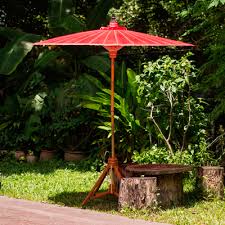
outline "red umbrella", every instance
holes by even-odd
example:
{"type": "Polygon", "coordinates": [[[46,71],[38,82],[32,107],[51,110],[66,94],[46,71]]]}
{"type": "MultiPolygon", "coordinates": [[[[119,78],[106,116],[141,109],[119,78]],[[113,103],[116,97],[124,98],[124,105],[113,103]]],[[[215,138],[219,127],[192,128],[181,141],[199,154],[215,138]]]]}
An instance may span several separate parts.
{"type": "Polygon", "coordinates": [[[121,174],[119,170],[118,161],[115,155],[114,138],[114,62],[117,55],[118,50],[125,46],[194,46],[191,44],[182,42],[142,33],[128,30],[127,31],[127,27],[119,26],[115,18],[113,17],[110,23],[107,27],[102,27],[98,30],[86,31],[62,36],[53,38],[35,43],[33,45],[79,45],[102,46],[109,51],[109,56],[111,60],[111,120],[112,144],[111,142],[112,156],[108,160],[108,164],[102,173],[100,177],[88,195],[83,202],[82,205],[86,204],[90,198],[95,198],[103,196],[108,194],[112,194],[118,197],[118,192],[112,174],[111,177],[111,183],[108,191],[101,193],[95,193],[98,191],[108,172],[114,172],[115,176],[120,179],[122,178],[121,174]]]}

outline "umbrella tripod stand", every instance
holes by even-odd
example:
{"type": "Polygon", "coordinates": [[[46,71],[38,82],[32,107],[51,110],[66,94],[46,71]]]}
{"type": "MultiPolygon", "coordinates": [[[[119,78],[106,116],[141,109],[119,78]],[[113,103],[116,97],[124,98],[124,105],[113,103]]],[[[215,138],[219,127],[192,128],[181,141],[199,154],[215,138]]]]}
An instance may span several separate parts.
{"type": "Polygon", "coordinates": [[[119,191],[117,186],[115,183],[115,175],[119,181],[122,177],[122,176],[119,170],[118,160],[115,155],[115,137],[114,132],[115,128],[114,123],[114,64],[117,53],[117,51],[122,47],[118,47],[108,46],[110,47],[105,47],[109,52],[109,56],[111,60],[111,130],[112,134],[111,139],[111,151],[112,155],[111,156],[108,160],[108,162],[105,168],[97,181],[90,192],[87,196],[82,203],[82,207],[84,205],[91,199],[99,198],[109,194],[113,195],[117,197],[118,197],[119,193],[117,192],[119,191]],[[110,175],[110,183],[108,191],[97,193],[104,180],[109,173],[110,175]]]}
{"type": "Polygon", "coordinates": [[[117,197],[119,196],[117,185],[115,183],[114,179],[114,175],[119,179],[123,178],[122,177],[120,173],[119,168],[118,161],[116,157],[111,157],[108,159],[108,163],[107,165],[103,171],[101,175],[95,184],[92,189],[82,203],[82,207],[84,205],[91,199],[99,198],[109,194],[113,195],[117,197]],[[111,182],[109,186],[108,191],[97,193],[96,193],[99,189],[104,180],[108,173],[110,173],[111,178],[111,182]]]}

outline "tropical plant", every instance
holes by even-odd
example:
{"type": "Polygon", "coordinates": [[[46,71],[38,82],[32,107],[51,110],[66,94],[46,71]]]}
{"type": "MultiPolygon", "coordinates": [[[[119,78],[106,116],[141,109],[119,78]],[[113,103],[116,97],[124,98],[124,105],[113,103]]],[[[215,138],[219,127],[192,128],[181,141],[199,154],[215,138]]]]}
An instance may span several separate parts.
{"type": "MultiPolygon", "coordinates": [[[[120,160],[130,160],[131,155],[135,148],[139,148],[144,139],[143,136],[140,140],[139,136],[143,130],[141,124],[141,120],[142,112],[138,106],[136,96],[138,87],[135,81],[136,74],[132,69],[127,69],[123,62],[118,71],[119,71],[116,76],[115,87],[115,127],[116,143],[118,151],[118,155],[122,156],[120,160]]],[[[110,116],[110,96],[111,92],[108,88],[110,80],[109,76],[102,72],[98,72],[104,80],[104,84],[98,79],[91,76],[85,76],[94,84],[95,84],[98,90],[93,96],[87,95],[83,95],[82,98],[84,99],[83,106],[84,107],[97,111],[99,116],[98,124],[98,128],[107,131],[108,135],[108,138],[111,137],[111,124],[109,120],[110,116]]]]}

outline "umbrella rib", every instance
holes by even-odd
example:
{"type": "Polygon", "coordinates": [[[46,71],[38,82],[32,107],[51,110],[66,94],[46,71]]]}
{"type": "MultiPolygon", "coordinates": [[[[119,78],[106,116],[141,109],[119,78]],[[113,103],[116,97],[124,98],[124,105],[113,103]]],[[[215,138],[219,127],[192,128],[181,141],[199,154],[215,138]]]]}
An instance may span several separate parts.
{"type": "Polygon", "coordinates": [[[170,40],[172,39],[161,38],[163,37],[149,35],[150,36],[149,38],[145,36],[148,34],[135,34],[138,32],[132,32],[131,36],[132,34],[135,38],[137,36],[135,35],[142,36],[142,38],[148,41],[150,38],[151,40],[154,44],[151,45],[159,45],[159,43],[162,45],[175,45],[173,46],[178,45],[185,45],[183,44],[187,45],[186,44],[180,41],[170,40]],[[158,41],[154,41],[153,39],[155,39],[157,37],[158,41]]]}
{"type": "Polygon", "coordinates": [[[50,44],[55,45],[59,44],[63,44],[63,42],[69,43],[68,39],[69,40],[73,40],[74,38],[74,34],[69,34],[71,35],[65,35],[64,38],[60,37],[60,40],[61,41],[56,40],[59,39],[58,37],[54,38],[44,41],[42,42],[47,42],[45,43],[49,45],[50,44]],[[52,42],[49,42],[50,41],[52,42]]]}
{"type": "Polygon", "coordinates": [[[93,43],[95,40],[104,35],[105,31],[103,34],[102,32],[100,33],[91,41],[89,43],[101,45],[100,43],[93,43]]]}
{"type": "Polygon", "coordinates": [[[108,39],[109,34],[111,34],[111,32],[108,32],[108,33],[105,38],[103,42],[103,46],[105,44],[107,39],[108,39]]]}
{"type": "Polygon", "coordinates": [[[113,30],[116,41],[116,45],[118,45],[118,41],[117,32],[114,31],[116,30],[113,30]]]}
{"type": "MultiPolygon", "coordinates": [[[[82,34],[78,34],[80,33],[75,34],[65,35],[65,37],[64,38],[60,37],[60,41],[56,40],[58,39],[57,37],[55,38],[50,39],[46,41],[43,41],[43,44],[50,45],[60,45],[58,44],[62,45],[64,44],[71,45],[81,45],[86,43],[81,43],[83,40],[88,39],[91,37],[96,36],[96,33],[93,33],[92,35],[92,30],[90,35],[90,31],[88,31],[85,32],[82,34]],[[48,42],[51,41],[53,42],[48,42]]],[[[86,44],[88,44],[87,42],[86,44]]]]}
{"type": "MultiPolygon", "coordinates": [[[[96,36],[96,33],[94,33],[90,35],[88,35],[84,33],[84,38],[83,36],[76,39],[78,40],[76,40],[77,44],[81,45],[79,44],[85,44],[80,42],[82,42],[86,39],[90,39],[88,38],[96,36]]],[[[71,42],[71,44],[75,45],[75,43],[71,42]]],[[[72,41],[72,38],[71,39],[72,41]]]]}
{"type": "Polygon", "coordinates": [[[118,31],[118,33],[119,33],[127,40],[131,43],[133,44],[135,43],[128,38],[128,37],[123,34],[123,32],[118,31]]]}
{"type": "Polygon", "coordinates": [[[132,36],[143,43],[145,45],[149,45],[149,40],[150,39],[152,43],[152,45],[156,45],[155,44],[157,45],[158,43],[152,39],[151,35],[150,34],[148,38],[146,38],[145,35],[142,37],[140,38],[146,39],[144,40],[140,39],[139,37],[143,35],[137,34],[137,36],[135,32],[129,32],[129,35],[132,36]],[[146,40],[148,42],[148,43],[145,43],[146,40]]]}

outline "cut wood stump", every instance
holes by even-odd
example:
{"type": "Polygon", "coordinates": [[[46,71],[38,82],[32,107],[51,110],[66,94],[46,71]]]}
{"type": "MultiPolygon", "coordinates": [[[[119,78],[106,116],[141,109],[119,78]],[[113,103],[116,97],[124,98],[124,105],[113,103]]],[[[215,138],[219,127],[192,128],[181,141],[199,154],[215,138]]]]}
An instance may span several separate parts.
{"type": "Polygon", "coordinates": [[[207,197],[216,197],[222,199],[224,198],[224,188],[223,179],[224,169],[223,167],[215,166],[203,166],[205,167],[200,167],[198,172],[199,176],[199,184],[204,196],[207,197]]]}
{"type": "Polygon", "coordinates": [[[151,207],[157,205],[158,199],[157,201],[158,196],[157,179],[156,177],[133,177],[131,178],[124,178],[122,179],[120,184],[119,199],[119,207],[120,209],[124,207],[130,207],[138,209],[151,207]]]}
{"type": "Polygon", "coordinates": [[[178,206],[182,204],[183,202],[183,184],[182,180],[183,178],[182,174],[178,173],[180,174],[169,174],[165,175],[157,176],[157,183],[159,191],[158,202],[159,205],[165,208],[168,208],[174,206],[178,206]]]}
{"type": "Polygon", "coordinates": [[[184,172],[190,171],[193,167],[188,166],[172,164],[147,164],[143,165],[135,164],[129,164],[128,166],[124,165],[121,170],[123,175],[132,179],[137,178],[143,177],[148,178],[152,178],[156,179],[157,198],[156,198],[158,206],[165,208],[181,205],[183,202],[183,183],[182,181],[184,172]]]}

